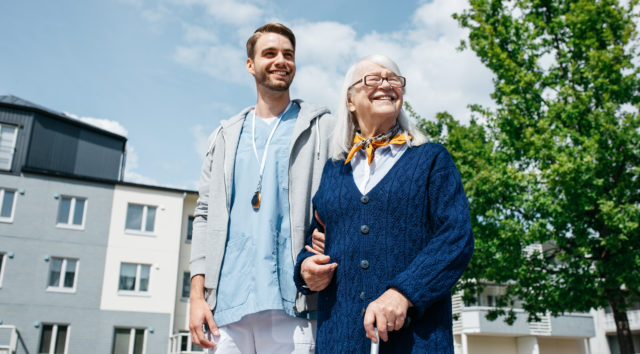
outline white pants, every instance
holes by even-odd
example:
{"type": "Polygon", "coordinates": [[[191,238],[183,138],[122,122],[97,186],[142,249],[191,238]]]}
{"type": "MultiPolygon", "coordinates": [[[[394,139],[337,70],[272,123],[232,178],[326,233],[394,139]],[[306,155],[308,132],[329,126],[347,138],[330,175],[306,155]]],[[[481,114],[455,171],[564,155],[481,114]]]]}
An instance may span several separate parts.
{"type": "Polygon", "coordinates": [[[279,354],[283,353],[302,354],[314,353],[315,345],[316,321],[297,318],[289,316],[282,310],[269,310],[245,316],[239,321],[219,327],[220,336],[209,336],[216,344],[216,348],[209,349],[209,354],[279,354]]]}

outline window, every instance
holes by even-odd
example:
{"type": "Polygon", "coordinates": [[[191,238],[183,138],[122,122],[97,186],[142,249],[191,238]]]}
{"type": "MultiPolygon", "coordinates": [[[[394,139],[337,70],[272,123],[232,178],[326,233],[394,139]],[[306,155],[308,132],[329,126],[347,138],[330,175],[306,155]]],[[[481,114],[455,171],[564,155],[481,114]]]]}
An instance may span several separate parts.
{"type": "Polygon", "coordinates": [[[190,292],[190,272],[184,272],[183,275],[182,294],[182,296],[181,297],[185,299],[189,298],[190,292]]]}
{"type": "Polygon", "coordinates": [[[122,291],[133,292],[140,292],[138,293],[148,292],[149,285],[150,265],[146,265],[129,263],[122,263],[121,265],[118,290],[122,291]]]}
{"type": "Polygon", "coordinates": [[[116,328],[114,332],[113,347],[113,354],[141,354],[145,352],[146,332],[144,329],[128,328],[116,328]]]}
{"type": "Polygon", "coordinates": [[[12,161],[15,150],[16,139],[17,135],[17,127],[12,125],[0,124],[0,170],[11,170],[12,161]]]}
{"type": "Polygon", "coordinates": [[[15,194],[16,196],[15,190],[11,190],[2,188],[0,188],[0,221],[7,222],[12,222],[13,220],[14,209],[15,199],[15,194]]]}
{"type": "Polygon", "coordinates": [[[152,206],[143,205],[135,204],[128,204],[125,229],[128,230],[148,233],[152,233],[154,230],[155,217],[156,211],[156,207],[152,206]]]}
{"type": "Polygon", "coordinates": [[[187,233],[186,238],[187,242],[190,242],[192,240],[193,228],[193,224],[194,218],[193,216],[189,216],[188,218],[187,233]]]}
{"type": "Polygon", "coordinates": [[[76,277],[77,273],[78,261],[74,259],[52,257],[51,261],[48,285],[47,290],[75,291],[76,277]]]}
{"type": "Polygon", "coordinates": [[[39,354],[62,354],[66,353],[69,329],[69,325],[53,324],[43,324],[40,341],[39,354]]]}
{"type": "Polygon", "coordinates": [[[67,227],[80,228],[84,227],[84,221],[86,205],[86,199],[73,197],[63,196],[60,199],[57,222],[57,226],[63,226],[67,227]]]}
{"type": "Polygon", "coordinates": [[[487,299],[486,306],[490,307],[494,307],[495,306],[494,301],[494,296],[492,295],[487,295],[487,299]]]}
{"type": "MultiPolygon", "coordinates": [[[[178,341],[177,345],[179,345],[180,353],[185,352],[189,353],[194,352],[203,352],[204,350],[203,348],[195,344],[191,341],[191,337],[189,332],[182,332],[176,336],[178,341]]],[[[176,351],[177,348],[173,350],[176,351]]]]}
{"type": "Polygon", "coordinates": [[[7,257],[5,253],[0,253],[0,288],[2,285],[3,274],[5,267],[5,262],[7,257]]]}

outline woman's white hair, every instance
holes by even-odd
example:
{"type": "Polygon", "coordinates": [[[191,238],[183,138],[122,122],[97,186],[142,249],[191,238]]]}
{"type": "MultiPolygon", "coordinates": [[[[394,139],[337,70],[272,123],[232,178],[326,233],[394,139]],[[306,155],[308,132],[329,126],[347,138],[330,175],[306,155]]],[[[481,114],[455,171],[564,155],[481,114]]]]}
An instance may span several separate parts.
{"type": "MultiPolygon", "coordinates": [[[[365,62],[371,62],[382,66],[390,70],[397,75],[402,75],[396,63],[389,58],[383,55],[376,54],[362,58],[348,69],[340,91],[337,114],[337,125],[334,131],[333,136],[331,150],[331,156],[332,160],[336,161],[344,159],[351,148],[357,127],[357,123],[355,115],[348,108],[348,98],[350,87],[356,81],[362,77],[356,77],[359,71],[360,66],[365,62]]],[[[412,119],[402,109],[397,118],[400,128],[413,138],[408,144],[417,146],[423,144],[427,141],[426,137],[421,133],[412,119]]]]}

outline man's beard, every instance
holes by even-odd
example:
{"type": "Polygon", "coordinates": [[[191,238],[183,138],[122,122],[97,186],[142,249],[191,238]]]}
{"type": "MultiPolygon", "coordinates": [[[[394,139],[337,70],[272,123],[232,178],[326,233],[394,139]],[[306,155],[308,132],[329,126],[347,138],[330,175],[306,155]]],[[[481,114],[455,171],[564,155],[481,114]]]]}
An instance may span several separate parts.
{"type": "Polygon", "coordinates": [[[257,73],[255,77],[258,84],[268,88],[274,91],[287,91],[292,83],[293,75],[290,80],[286,81],[279,81],[271,80],[268,75],[266,71],[262,71],[259,73],[257,73]]]}

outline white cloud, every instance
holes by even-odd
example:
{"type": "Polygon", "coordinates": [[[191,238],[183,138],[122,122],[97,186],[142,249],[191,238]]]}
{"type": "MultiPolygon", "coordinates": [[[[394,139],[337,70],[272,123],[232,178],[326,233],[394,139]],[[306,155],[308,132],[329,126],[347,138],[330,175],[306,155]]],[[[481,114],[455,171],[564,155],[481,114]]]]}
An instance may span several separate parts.
{"type": "Polygon", "coordinates": [[[213,30],[207,29],[203,27],[199,26],[192,25],[185,23],[183,27],[185,31],[184,37],[187,42],[192,43],[214,43],[218,42],[218,38],[213,30]]]}
{"type": "Polygon", "coordinates": [[[250,83],[245,64],[246,58],[244,52],[236,46],[227,45],[227,44],[216,45],[194,44],[196,45],[181,46],[177,47],[173,57],[177,62],[193,69],[202,71],[213,77],[225,82],[240,83],[250,83]]]}
{"type": "Polygon", "coordinates": [[[193,6],[199,6],[204,7],[208,14],[212,16],[217,21],[238,26],[248,23],[257,23],[262,18],[263,12],[260,7],[246,1],[224,0],[173,0],[174,3],[182,5],[193,6]]]}
{"type": "Polygon", "coordinates": [[[126,137],[128,133],[127,131],[119,122],[112,120],[102,118],[86,117],[81,117],[71,113],[63,112],[63,114],[70,118],[81,121],[88,124],[124,137],[126,137]]]}
{"type": "MultiPolygon", "coordinates": [[[[292,88],[293,96],[334,108],[343,76],[349,66],[362,56],[373,54],[384,54],[395,60],[408,80],[407,99],[422,116],[431,119],[440,111],[447,111],[460,121],[466,122],[472,117],[466,106],[472,103],[492,106],[490,98],[492,73],[480,63],[471,50],[460,52],[456,49],[467,33],[451,16],[455,12],[462,12],[467,5],[464,0],[434,0],[421,4],[415,11],[407,28],[393,32],[379,32],[357,33],[352,26],[334,21],[311,22],[300,20],[291,26],[297,38],[296,60],[298,69],[292,88]]],[[[185,25],[184,43],[175,49],[174,60],[195,70],[201,71],[224,82],[253,87],[253,80],[245,68],[244,37],[254,29],[245,29],[248,23],[261,23],[260,18],[265,17],[264,12],[257,8],[258,0],[243,2],[228,0],[172,0],[178,4],[202,7],[217,20],[230,25],[226,30],[235,38],[225,38],[211,30],[193,25],[185,25]],[[240,29],[246,30],[243,36],[238,33],[240,29]],[[239,14],[240,8],[248,11],[239,14]],[[254,22],[242,22],[250,18],[254,22]]]]}
{"type": "Polygon", "coordinates": [[[292,89],[292,94],[293,98],[301,98],[307,102],[324,105],[330,107],[334,112],[338,99],[338,91],[343,79],[343,74],[338,72],[334,69],[326,69],[316,65],[306,65],[298,68],[292,89]]]}
{"type": "Polygon", "coordinates": [[[126,160],[125,167],[124,180],[128,182],[149,185],[160,185],[155,179],[144,176],[136,171],[135,170],[139,167],[138,160],[138,156],[133,146],[127,143],[126,150],[126,160]]]}
{"type": "Polygon", "coordinates": [[[331,70],[338,68],[347,67],[354,59],[353,45],[356,40],[356,33],[354,29],[349,26],[335,22],[317,22],[315,23],[303,23],[291,27],[296,36],[296,62],[302,66],[307,64],[331,70]]]}
{"type": "Polygon", "coordinates": [[[334,22],[304,23],[293,27],[299,43],[297,50],[298,73],[294,82],[293,90],[297,97],[335,107],[339,88],[348,67],[359,58],[372,54],[383,54],[397,62],[408,82],[406,98],[423,117],[431,119],[440,111],[448,111],[458,120],[465,122],[470,120],[471,115],[466,106],[472,102],[490,106],[491,72],[483,66],[472,51],[459,52],[457,48],[461,39],[466,37],[466,33],[451,16],[453,12],[461,12],[466,4],[461,0],[436,0],[424,4],[415,11],[410,28],[390,33],[369,32],[358,38],[355,31],[349,26],[334,22]]]}
{"type": "Polygon", "coordinates": [[[199,157],[203,157],[208,149],[208,139],[211,133],[212,132],[208,130],[203,126],[199,124],[191,127],[190,131],[192,135],[193,139],[193,146],[196,152],[199,157]]]}

